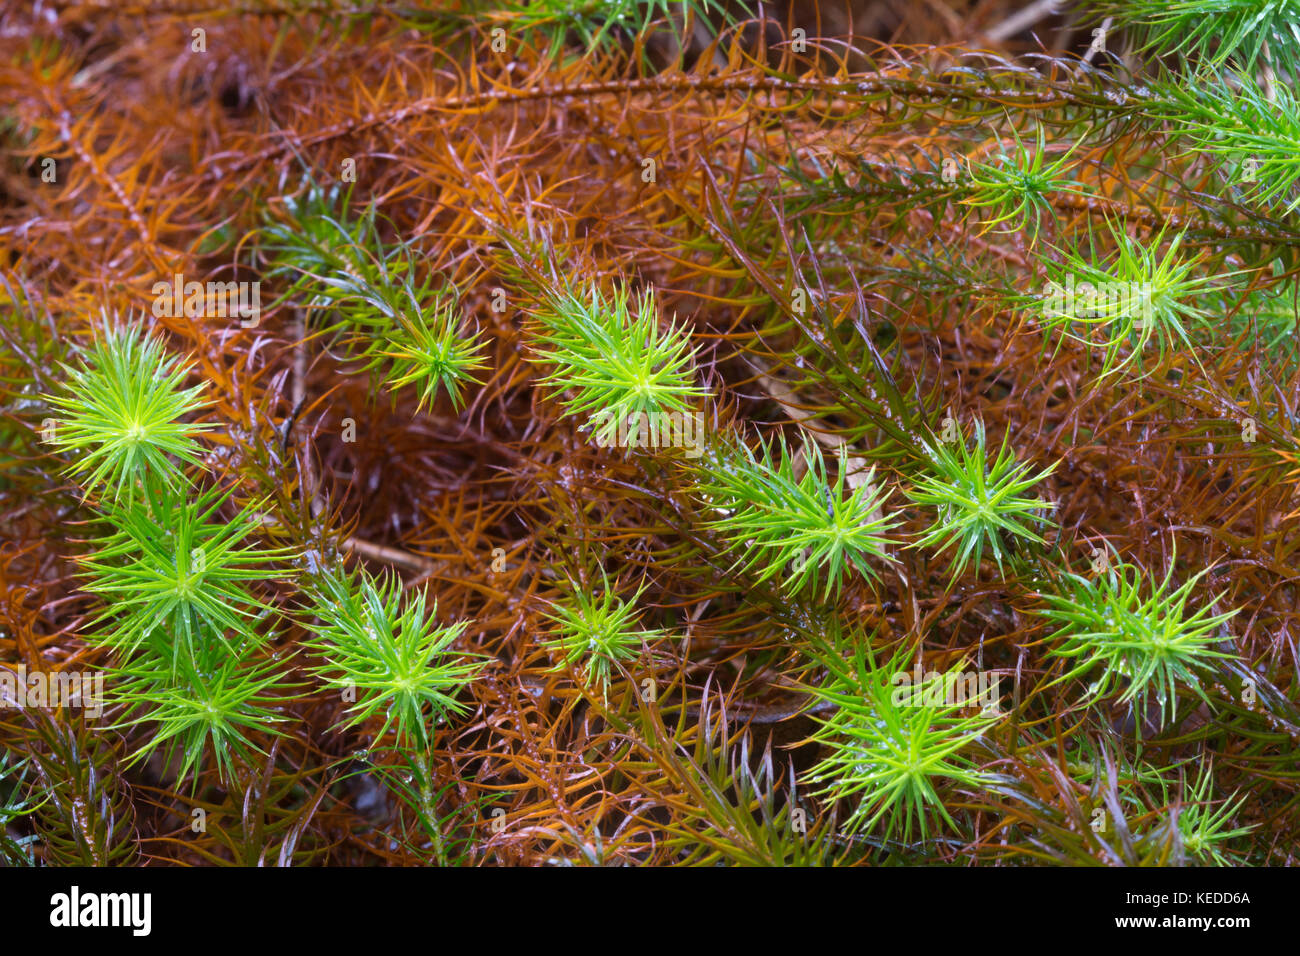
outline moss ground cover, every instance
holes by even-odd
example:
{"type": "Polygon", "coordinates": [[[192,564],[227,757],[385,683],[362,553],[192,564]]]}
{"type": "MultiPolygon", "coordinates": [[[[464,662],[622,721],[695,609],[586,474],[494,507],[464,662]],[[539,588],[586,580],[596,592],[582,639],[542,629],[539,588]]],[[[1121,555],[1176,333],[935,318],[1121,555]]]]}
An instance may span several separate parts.
{"type": "Polygon", "coordinates": [[[505,3],[243,4],[240,12],[167,3],[134,12],[65,2],[56,18],[10,10],[0,45],[0,812],[7,863],[440,865],[1291,864],[1300,838],[1300,694],[1294,636],[1300,626],[1300,355],[1300,108],[1294,94],[1300,39],[1280,2],[1086,3],[1016,30],[953,18],[854,28],[838,12],[695,2],[505,3]]]}

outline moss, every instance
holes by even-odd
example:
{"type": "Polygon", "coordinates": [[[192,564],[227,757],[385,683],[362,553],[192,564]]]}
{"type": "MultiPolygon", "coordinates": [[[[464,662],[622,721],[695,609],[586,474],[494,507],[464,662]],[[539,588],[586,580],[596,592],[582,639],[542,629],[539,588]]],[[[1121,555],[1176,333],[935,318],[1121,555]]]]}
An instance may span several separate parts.
{"type": "Polygon", "coordinates": [[[1239,30],[1247,3],[1109,5],[1087,8],[1114,21],[1104,44],[1050,56],[971,59],[937,21],[887,46],[864,36],[819,39],[808,21],[753,23],[732,6],[651,3],[394,6],[210,18],[203,51],[177,41],[170,13],[130,14],[66,3],[56,23],[17,13],[7,29],[38,52],[0,69],[4,113],[0,307],[0,665],[44,674],[57,666],[110,674],[104,722],[77,711],[0,712],[0,739],[24,770],[4,776],[5,853],[57,863],[602,864],[1268,864],[1298,840],[1296,675],[1284,641],[1299,626],[1295,318],[1297,182],[1293,39],[1270,24],[1267,45],[1239,30]],[[918,676],[978,695],[894,695],[918,676]]]}

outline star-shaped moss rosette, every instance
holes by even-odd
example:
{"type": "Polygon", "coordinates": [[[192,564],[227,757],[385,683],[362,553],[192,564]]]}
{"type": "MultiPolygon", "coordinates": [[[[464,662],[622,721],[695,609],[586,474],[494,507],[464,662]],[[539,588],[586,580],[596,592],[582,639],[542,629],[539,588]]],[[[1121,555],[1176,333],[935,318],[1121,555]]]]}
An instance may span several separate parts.
{"type": "Polygon", "coordinates": [[[265,640],[244,647],[238,656],[229,656],[211,639],[194,660],[175,672],[157,655],[141,654],[112,670],[110,703],[123,705],[122,718],[113,726],[124,731],[141,724],[148,728],[148,737],[131,755],[131,761],[142,761],[159,752],[165,767],[178,766],[175,780],[194,780],[190,773],[199,769],[210,752],[221,780],[233,780],[236,759],[247,760],[262,749],[249,738],[252,732],[276,734],[295,687],[286,681],[289,662],[258,650],[265,640]]]}
{"type": "Polygon", "coordinates": [[[81,367],[68,368],[64,394],[46,396],[46,400],[61,413],[49,435],[52,445],[77,457],[67,470],[91,494],[115,501],[139,496],[150,490],[180,485],[182,465],[198,464],[201,449],[194,437],[212,425],[184,421],[211,404],[199,398],[204,386],[184,387],[190,368],[174,357],[168,356],[161,341],[127,325],[109,325],[86,347],[81,367]]]}
{"type": "Polygon", "coordinates": [[[888,489],[876,484],[873,468],[854,489],[846,493],[848,458],[843,453],[838,460],[835,479],[831,482],[820,446],[807,440],[802,447],[803,475],[795,477],[795,457],[782,439],[774,449],[763,444],[756,452],[738,443],[704,459],[697,483],[698,495],[719,516],[709,519],[708,526],[725,537],[739,554],[736,565],[761,583],[777,577],[790,594],[821,592],[824,600],[838,592],[851,569],[870,582],[880,577],[872,562],[892,561],[886,550],[893,543],[886,533],[896,523],[882,512],[888,489]]]}
{"type": "Polygon", "coordinates": [[[278,216],[268,215],[259,233],[260,250],[270,261],[268,274],[290,282],[286,296],[305,295],[314,310],[329,312],[330,318],[319,323],[329,333],[340,333],[351,354],[392,394],[411,387],[417,394],[417,411],[429,408],[444,391],[456,409],[462,407],[464,386],[477,381],[472,374],[485,365],[479,355],[486,343],[463,327],[456,290],[422,266],[424,260],[414,242],[407,239],[383,240],[378,227],[382,220],[373,204],[353,210],[351,190],[341,193],[336,185],[327,190],[309,180],[301,196],[287,200],[278,216]]]}
{"type": "Polygon", "coordinates": [[[1222,594],[1192,612],[1187,607],[1198,583],[1211,569],[1205,569],[1173,588],[1174,561],[1161,581],[1157,582],[1132,563],[1116,562],[1092,579],[1069,571],[1061,574],[1057,590],[1039,593],[1045,605],[1037,613],[1060,626],[1047,639],[1051,654],[1075,663],[1060,680],[1097,673],[1086,694],[1086,701],[1100,699],[1121,685],[1120,702],[1135,702],[1143,710],[1152,695],[1157,700],[1162,721],[1173,703],[1179,685],[1206,699],[1201,684],[1216,662],[1235,656],[1217,646],[1231,638],[1219,631],[1237,610],[1215,613],[1211,608],[1222,594]]]}
{"type": "Polygon", "coordinates": [[[982,223],[985,230],[1001,227],[997,231],[1005,233],[1025,231],[1030,246],[1036,241],[1042,220],[1052,217],[1055,211],[1049,198],[1052,194],[1073,193],[1081,196],[1088,193],[1070,173],[1072,156],[1085,140],[1081,137],[1055,159],[1048,162],[1048,148],[1042,127],[1037,130],[1036,149],[1028,150],[1013,128],[1014,148],[1001,150],[972,169],[969,184],[970,194],[961,202],[990,214],[982,223]]]}
{"type": "Polygon", "coordinates": [[[619,287],[610,295],[593,286],[584,293],[565,290],[553,294],[536,314],[536,360],[554,368],[541,382],[554,388],[565,416],[582,416],[596,431],[597,439],[607,446],[615,443],[619,423],[633,414],[687,413],[692,402],[707,391],[692,384],[694,350],[689,334],[671,325],[661,328],[652,291],[643,292],[632,310],[627,289],[619,287]]]}
{"type": "Polygon", "coordinates": [[[377,356],[389,359],[391,363],[384,377],[388,388],[393,392],[412,386],[418,395],[417,410],[432,406],[440,390],[448,395],[454,408],[459,409],[463,403],[462,390],[465,385],[477,382],[472,373],[485,367],[480,354],[486,343],[464,331],[454,303],[446,302],[428,312],[415,314],[400,324],[400,331],[393,335],[386,349],[376,352],[377,356]]]}
{"type": "Polygon", "coordinates": [[[167,663],[173,673],[202,657],[204,645],[217,642],[231,655],[238,655],[247,644],[258,642],[257,622],[270,608],[252,593],[249,584],[287,575],[279,565],[292,554],[291,549],[266,549],[254,542],[263,529],[258,502],[237,510],[227,507],[227,491],[214,488],[202,491],[165,490],[149,501],[135,500],[110,506],[104,514],[113,531],[95,542],[96,550],[82,561],[87,579],[85,591],[102,596],[106,606],[97,621],[105,626],[97,633],[97,640],[128,655],[143,646],[152,656],[167,663]]]}
{"type": "Polygon", "coordinates": [[[561,666],[578,670],[587,685],[600,688],[603,697],[607,692],[609,683],[619,664],[635,659],[644,647],[662,636],[660,631],[640,629],[637,602],[645,588],[645,584],[629,599],[623,600],[602,573],[599,593],[592,593],[576,582],[569,582],[565,598],[553,603],[546,617],[552,626],[549,636],[541,642],[542,646],[561,657],[561,666]]]}
{"type": "Polygon", "coordinates": [[[974,444],[969,446],[961,435],[951,442],[935,442],[930,448],[929,470],[918,475],[906,493],[914,503],[936,509],[936,520],[913,546],[919,548],[936,547],[940,553],[953,552],[949,570],[953,581],[972,566],[978,569],[987,549],[1001,570],[1004,561],[1012,552],[1012,542],[1018,539],[1043,544],[1045,539],[1032,527],[1050,525],[1046,514],[1052,503],[1025,493],[1054,472],[1055,464],[1034,473],[1028,463],[1018,462],[1006,436],[995,458],[987,450],[984,424],[978,421],[974,425],[974,444]]]}
{"type": "Polygon", "coordinates": [[[1214,776],[1212,762],[1203,762],[1194,783],[1184,776],[1177,812],[1177,829],[1184,852],[1191,860],[1204,865],[1225,866],[1240,865],[1240,860],[1227,846],[1231,841],[1248,834],[1260,825],[1232,826],[1248,796],[1233,793],[1216,806],[1213,797],[1214,776]]]}
{"type": "Polygon", "coordinates": [[[314,602],[309,611],[318,619],[304,645],[324,661],[314,672],[331,687],[354,698],[342,727],[379,724],[374,740],[382,740],[392,728],[399,743],[427,746],[432,738],[432,728],[448,716],[466,712],[468,706],[458,696],[485,666],[479,655],[455,647],[472,622],[467,619],[438,625],[436,602],[428,608],[423,591],[404,598],[401,579],[395,575],[376,581],[364,570],[353,576],[340,571],[326,573],[313,585],[314,602]]]}
{"type": "Polygon", "coordinates": [[[1133,237],[1120,222],[1108,221],[1101,235],[1090,235],[1088,247],[1058,250],[1041,260],[1050,281],[1049,294],[1040,302],[1044,335],[1072,339],[1100,353],[1101,378],[1108,378],[1129,368],[1150,369],[1149,345],[1159,363],[1176,349],[1198,361],[1193,343],[1200,333],[1213,329],[1215,296],[1236,273],[1204,274],[1204,253],[1188,254],[1184,248],[1187,231],[1166,238],[1169,226],[1146,238],[1133,237]]]}
{"type": "MultiPolygon", "coordinates": [[[[915,832],[927,839],[937,819],[955,827],[938,790],[941,784],[979,788],[985,781],[966,751],[998,718],[987,714],[965,716],[966,701],[935,700],[925,687],[903,688],[899,677],[907,678],[914,651],[906,646],[878,665],[869,647],[870,636],[844,643],[847,651],[818,654],[828,673],[824,683],[811,689],[816,697],[835,706],[828,717],[817,717],[820,727],[809,740],[825,746],[826,754],[805,776],[817,796],[846,804],[849,812],[841,827],[846,834],[871,833],[881,824],[878,835],[887,841],[898,836],[908,843],[915,832]]],[[[951,685],[951,675],[943,675],[940,684],[951,685]]]]}

